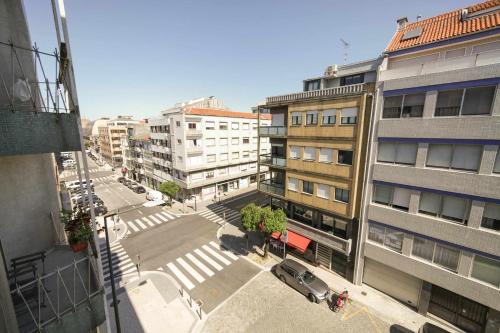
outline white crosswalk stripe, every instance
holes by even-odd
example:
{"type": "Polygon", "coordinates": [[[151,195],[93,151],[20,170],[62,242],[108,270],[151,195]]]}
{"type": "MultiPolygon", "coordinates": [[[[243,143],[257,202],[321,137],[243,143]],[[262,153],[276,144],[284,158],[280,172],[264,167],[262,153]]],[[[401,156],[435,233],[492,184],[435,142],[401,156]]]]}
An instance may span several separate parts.
{"type": "MultiPolygon", "coordinates": [[[[120,276],[136,271],[135,265],[133,263],[123,247],[119,244],[116,244],[110,247],[111,263],[115,279],[115,283],[121,280],[120,276]]],[[[111,268],[109,265],[109,260],[107,251],[105,246],[101,245],[100,251],[101,253],[101,259],[103,270],[103,274],[105,282],[105,287],[106,293],[108,296],[111,292],[111,287],[110,274],[111,268]]]]}
{"type": "Polygon", "coordinates": [[[213,271],[211,270],[190,253],[186,254],[186,257],[194,264],[206,274],[210,277],[214,275],[213,271]]]}
{"type": "Polygon", "coordinates": [[[183,259],[181,258],[176,258],[177,262],[192,276],[200,283],[201,283],[206,280],[195,270],[183,259]]]}
{"type": "Polygon", "coordinates": [[[148,217],[158,224],[160,224],[163,222],[161,221],[153,215],[151,215],[148,217]]]}
{"type": "Polygon", "coordinates": [[[142,217],[142,220],[146,222],[149,226],[154,226],[154,223],[151,221],[146,217],[142,217]]]}
{"type": "Polygon", "coordinates": [[[220,261],[226,265],[230,265],[231,263],[231,262],[213,250],[213,249],[206,245],[203,245],[202,248],[207,252],[220,261]]]}
{"type": "Polygon", "coordinates": [[[156,216],[164,222],[168,221],[168,219],[163,215],[159,213],[155,214],[155,216],[156,216]]]}
{"type": "Polygon", "coordinates": [[[211,241],[209,244],[216,249],[219,250],[230,258],[234,260],[238,260],[238,257],[231,252],[230,251],[221,249],[221,247],[217,244],[215,242],[211,241]]]}
{"type": "Polygon", "coordinates": [[[135,226],[131,221],[127,222],[127,224],[136,232],[140,231],[140,229],[135,226]]]}
{"type": "Polygon", "coordinates": [[[217,270],[220,271],[224,268],[216,262],[204,253],[199,249],[195,249],[194,252],[200,257],[206,261],[206,262],[217,270]]]}
{"type": "Polygon", "coordinates": [[[231,223],[236,220],[240,218],[240,213],[237,211],[223,207],[224,206],[217,205],[199,213],[199,215],[211,221],[212,222],[220,224],[226,222],[231,223]]]}
{"type": "Polygon", "coordinates": [[[194,284],[171,262],[167,264],[167,266],[171,271],[180,281],[188,290],[190,290],[194,288],[194,284]]]}
{"type": "Polygon", "coordinates": [[[126,217],[122,217],[122,220],[128,225],[129,229],[127,234],[132,234],[138,232],[143,231],[150,228],[178,218],[178,216],[172,213],[168,213],[163,211],[158,212],[135,219],[131,219],[126,217]]]}
{"type": "Polygon", "coordinates": [[[174,219],[175,217],[165,212],[161,212],[161,214],[162,214],[168,218],[169,219],[174,219]]]}
{"type": "Polygon", "coordinates": [[[141,220],[137,219],[135,221],[142,229],[146,229],[147,228],[146,226],[141,220]]]}

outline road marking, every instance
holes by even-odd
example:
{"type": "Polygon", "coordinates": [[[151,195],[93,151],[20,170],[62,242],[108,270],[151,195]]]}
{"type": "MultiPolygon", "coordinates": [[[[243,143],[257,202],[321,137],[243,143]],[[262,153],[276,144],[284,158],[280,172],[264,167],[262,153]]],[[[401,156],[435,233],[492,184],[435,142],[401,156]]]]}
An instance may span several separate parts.
{"type": "Polygon", "coordinates": [[[204,282],[206,280],[195,270],[186,262],[181,258],[176,258],[177,262],[192,276],[200,283],[204,282]]]}
{"type": "Polygon", "coordinates": [[[194,252],[208,263],[213,267],[219,271],[220,271],[224,268],[222,266],[209,257],[199,249],[195,249],[194,252]]]}
{"type": "Polygon", "coordinates": [[[146,229],[147,228],[145,224],[141,221],[138,219],[135,220],[135,221],[142,229],[146,229]]]}
{"type": "Polygon", "coordinates": [[[142,220],[146,222],[147,223],[149,224],[147,225],[154,226],[154,223],[150,221],[147,217],[142,217],[142,220]]]}
{"type": "Polygon", "coordinates": [[[238,257],[231,252],[227,250],[223,250],[219,245],[212,241],[209,244],[216,249],[221,251],[223,253],[229,257],[234,260],[238,260],[238,257]]]}
{"type": "Polygon", "coordinates": [[[184,285],[188,290],[192,290],[190,289],[194,288],[194,284],[175,266],[175,265],[171,262],[167,264],[167,266],[174,274],[184,285]]]}
{"type": "Polygon", "coordinates": [[[136,211],[143,215],[143,212],[140,210],[138,210],[136,211]]]}
{"type": "Polygon", "coordinates": [[[209,253],[214,257],[221,261],[222,262],[226,265],[230,265],[231,263],[231,262],[222,256],[220,255],[207,245],[203,245],[202,248],[209,253]]]}
{"type": "Polygon", "coordinates": [[[214,275],[213,271],[212,271],[206,266],[202,263],[195,257],[190,253],[186,254],[186,256],[188,259],[210,277],[214,275]]]}
{"type": "Polygon", "coordinates": [[[155,215],[155,216],[162,220],[164,222],[168,221],[168,219],[166,217],[159,213],[158,213],[156,214],[155,215]]]}
{"type": "Polygon", "coordinates": [[[137,232],[140,230],[130,221],[126,223],[136,232],[137,232]]]}
{"type": "Polygon", "coordinates": [[[161,214],[165,215],[166,217],[170,219],[173,219],[176,218],[171,215],[165,212],[161,212],[161,214]]]}
{"type": "Polygon", "coordinates": [[[158,224],[160,224],[163,222],[161,221],[152,215],[151,215],[148,217],[158,224]]]}

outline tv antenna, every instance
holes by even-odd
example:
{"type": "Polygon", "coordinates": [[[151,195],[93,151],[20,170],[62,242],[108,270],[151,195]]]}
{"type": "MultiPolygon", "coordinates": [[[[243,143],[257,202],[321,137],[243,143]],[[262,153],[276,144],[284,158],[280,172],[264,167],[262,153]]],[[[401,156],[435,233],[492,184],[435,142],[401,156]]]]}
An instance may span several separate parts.
{"type": "Polygon", "coordinates": [[[340,40],[343,45],[344,53],[343,52],[344,58],[344,66],[347,63],[348,49],[350,45],[350,43],[349,43],[343,39],[341,37],[340,40]]]}

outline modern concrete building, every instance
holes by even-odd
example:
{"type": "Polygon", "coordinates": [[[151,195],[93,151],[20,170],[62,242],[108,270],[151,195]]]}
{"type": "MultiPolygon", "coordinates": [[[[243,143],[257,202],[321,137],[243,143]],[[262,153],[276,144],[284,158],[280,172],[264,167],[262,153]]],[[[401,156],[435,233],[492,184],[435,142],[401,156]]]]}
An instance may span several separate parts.
{"type": "MultiPolygon", "coordinates": [[[[257,115],[249,113],[229,111],[223,106],[222,102],[211,97],[179,104],[168,110],[162,112],[162,117],[148,120],[150,125],[153,156],[153,178],[155,188],[161,182],[175,180],[181,187],[183,192],[178,195],[180,199],[192,200],[194,196],[199,200],[204,200],[218,198],[228,192],[256,184],[257,174],[257,149],[258,145],[257,126],[257,115]]],[[[269,152],[269,143],[262,143],[261,153],[269,152]]],[[[262,116],[261,122],[270,122],[269,116],[262,116]]]]}
{"type": "Polygon", "coordinates": [[[122,170],[126,172],[129,178],[133,179],[134,181],[148,185],[152,182],[147,178],[152,178],[152,171],[153,167],[151,146],[150,141],[150,131],[149,124],[146,122],[134,125],[128,132],[128,135],[122,137],[121,142],[123,161],[122,170]]]}
{"type": "Polygon", "coordinates": [[[96,153],[100,153],[99,138],[99,128],[102,127],[106,127],[107,123],[110,119],[105,117],[106,118],[101,118],[96,120],[92,122],[92,126],[90,135],[90,139],[91,147],[96,153]]]}
{"type": "Polygon", "coordinates": [[[117,118],[107,121],[106,126],[98,127],[99,137],[99,143],[100,153],[104,161],[114,167],[120,167],[123,162],[121,143],[122,136],[127,136],[132,127],[140,122],[137,120],[133,120],[131,116],[118,116],[117,118]]]}
{"type": "Polygon", "coordinates": [[[269,195],[272,207],[284,209],[288,217],[288,249],[296,254],[335,272],[352,281],[354,266],[353,262],[357,235],[368,132],[378,59],[341,66],[329,66],[322,77],[304,80],[303,92],[267,97],[265,105],[258,107],[269,112],[272,117],[272,125],[268,126],[261,122],[258,133],[261,138],[270,138],[271,150],[268,154],[260,153],[259,168],[270,168],[270,179],[259,181],[259,190],[269,195]]]}
{"type": "Polygon", "coordinates": [[[375,111],[371,128],[372,133],[366,185],[363,204],[363,215],[355,281],[365,283],[412,307],[423,314],[432,314],[468,332],[499,332],[500,326],[500,58],[500,1],[489,1],[410,24],[405,18],[397,20],[398,29],[386,49],[384,59],[379,69],[375,111]]]}

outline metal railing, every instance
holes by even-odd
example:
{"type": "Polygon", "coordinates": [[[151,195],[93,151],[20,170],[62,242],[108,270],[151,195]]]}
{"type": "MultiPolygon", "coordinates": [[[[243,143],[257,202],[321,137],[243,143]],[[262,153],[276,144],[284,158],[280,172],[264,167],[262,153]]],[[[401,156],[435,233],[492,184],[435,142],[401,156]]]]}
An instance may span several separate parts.
{"type": "Polygon", "coordinates": [[[287,134],[287,127],[285,126],[262,126],[264,127],[259,127],[259,135],[262,136],[286,136],[287,134]]]}
{"type": "Polygon", "coordinates": [[[275,166],[282,167],[286,167],[286,158],[283,156],[278,156],[270,154],[264,154],[260,155],[260,163],[275,166]]]}
{"type": "Polygon", "coordinates": [[[269,180],[264,180],[266,181],[261,181],[259,184],[259,190],[263,191],[264,192],[270,193],[282,196],[284,196],[284,185],[276,183],[273,182],[269,180]]]}
{"type": "Polygon", "coordinates": [[[341,95],[359,94],[364,91],[365,87],[365,83],[356,84],[336,87],[318,90],[296,93],[289,94],[277,96],[267,97],[265,102],[268,104],[283,102],[289,102],[306,99],[325,97],[341,95]]]}

